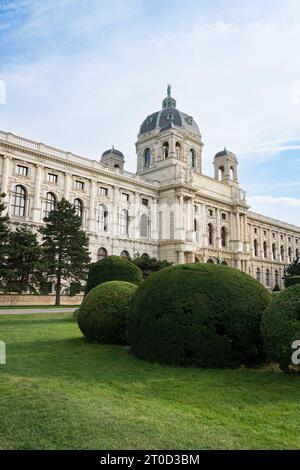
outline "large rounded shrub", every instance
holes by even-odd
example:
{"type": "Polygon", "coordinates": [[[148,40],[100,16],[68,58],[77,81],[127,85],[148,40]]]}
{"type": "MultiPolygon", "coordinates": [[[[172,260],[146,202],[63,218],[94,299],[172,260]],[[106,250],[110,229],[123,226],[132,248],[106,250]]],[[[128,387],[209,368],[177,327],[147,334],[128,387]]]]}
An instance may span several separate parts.
{"type": "Polygon", "coordinates": [[[233,268],[209,264],[187,264],[172,266],[152,275],[138,288],[131,305],[129,320],[129,343],[134,354],[141,359],[179,365],[205,367],[229,367],[257,362],[262,357],[262,339],[260,333],[260,325],[262,314],[269,301],[270,296],[264,287],[251,277],[233,268]]]}
{"type": "Polygon", "coordinates": [[[292,346],[293,340],[300,340],[300,285],[295,285],[283,291],[272,297],[272,301],[264,312],[261,325],[261,329],[264,341],[266,354],[270,361],[279,363],[280,367],[284,370],[291,364],[291,358],[293,351],[292,346]]]}
{"type": "Polygon", "coordinates": [[[288,288],[294,285],[300,284],[300,275],[296,275],[294,276],[286,277],[285,280],[285,284],[286,288],[288,288]]]}
{"type": "Polygon", "coordinates": [[[88,340],[98,342],[104,344],[127,344],[127,326],[129,305],[138,286],[134,284],[123,281],[111,281],[97,286],[88,293],[83,300],[78,315],[78,325],[81,331],[88,340]]]}
{"type": "Polygon", "coordinates": [[[117,256],[110,256],[90,265],[89,270],[87,283],[85,292],[86,294],[92,289],[98,285],[109,281],[116,280],[124,281],[132,283],[138,285],[143,279],[143,275],[141,270],[131,262],[124,258],[117,256]]]}

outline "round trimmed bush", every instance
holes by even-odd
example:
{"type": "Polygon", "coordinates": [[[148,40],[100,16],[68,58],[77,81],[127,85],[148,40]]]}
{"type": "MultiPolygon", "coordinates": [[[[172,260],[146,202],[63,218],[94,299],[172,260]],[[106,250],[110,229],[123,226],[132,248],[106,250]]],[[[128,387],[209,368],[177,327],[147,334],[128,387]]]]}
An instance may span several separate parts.
{"type": "Polygon", "coordinates": [[[89,270],[87,283],[85,292],[86,294],[92,289],[98,285],[109,281],[116,280],[124,281],[132,283],[137,285],[141,283],[143,279],[143,275],[141,270],[135,265],[131,262],[126,259],[119,256],[110,256],[90,265],[89,270]]]}
{"type": "Polygon", "coordinates": [[[286,288],[288,288],[294,285],[300,284],[300,275],[296,275],[294,276],[286,277],[285,280],[285,284],[286,288]]]}
{"type": "Polygon", "coordinates": [[[78,326],[85,337],[90,341],[105,344],[127,344],[127,326],[129,305],[138,286],[134,284],[123,281],[111,281],[97,286],[86,295],[80,307],[78,318],[78,326]]]}
{"type": "Polygon", "coordinates": [[[270,295],[262,285],[249,276],[233,268],[216,265],[199,263],[173,266],[153,274],[139,286],[131,304],[128,329],[130,345],[133,353],[139,358],[151,361],[177,365],[205,367],[230,367],[258,362],[262,357],[263,344],[260,332],[260,325],[262,314],[270,299],[270,295]]]}
{"type": "Polygon", "coordinates": [[[272,297],[272,301],[264,312],[261,325],[261,329],[264,341],[266,354],[268,359],[273,362],[277,362],[282,370],[286,370],[291,363],[291,358],[293,351],[292,347],[293,340],[300,340],[300,285],[295,285],[283,291],[272,297]]]}

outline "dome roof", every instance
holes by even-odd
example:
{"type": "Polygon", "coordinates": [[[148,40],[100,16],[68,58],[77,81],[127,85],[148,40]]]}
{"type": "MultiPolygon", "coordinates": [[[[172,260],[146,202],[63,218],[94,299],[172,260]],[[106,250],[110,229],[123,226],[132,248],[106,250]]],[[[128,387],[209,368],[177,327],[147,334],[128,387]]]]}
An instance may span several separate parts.
{"type": "Polygon", "coordinates": [[[216,158],[225,156],[229,156],[235,158],[236,158],[236,155],[232,152],[227,150],[225,146],[224,149],[216,154],[215,157],[216,158]]]}
{"type": "Polygon", "coordinates": [[[102,156],[101,158],[112,155],[117,156],[124,160],[124,156],[122,152],[114,148],[114,146],[112,146],[112,148],[103,152],[102,156]]]}
{"type": "Polygon", "coordinates": [[[200,136],[200,132],[197,124],[194,120],[193,117],[180,111],[176,107],[176,100],[171,97],[171,87],[172,86],[168,85],[168,93],[167,97],[163,101],[163,109],[148,116],[143,122],[140,128],[140,134],[144,134],[157,129],[161,132],[172,127],[178,127],[183,128],[188,131],[200,136]]]}

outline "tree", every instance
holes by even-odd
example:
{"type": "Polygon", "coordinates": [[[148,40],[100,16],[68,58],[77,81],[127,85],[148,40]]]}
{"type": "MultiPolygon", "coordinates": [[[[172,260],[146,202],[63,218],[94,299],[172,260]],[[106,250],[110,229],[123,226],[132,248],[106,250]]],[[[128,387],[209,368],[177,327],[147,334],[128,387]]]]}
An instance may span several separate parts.
{"type": "Polygon", "coordinates": [[[5,195],[3,192],[0,196],[0,290],[2,290],[5,282],[9,276],[9,269],[7,265],[7,255],[9,239],[9,235],[10,231],[8,223],[9,223],[9,219],[8,215],[3,215],[4,210],[5,212],[6,206],[3,200],[5,197],[5,195]]]}
{"type": "Polygon", "coordinates": [[[60,305],[62,286],[64,281],[69,283],[73,282],[78,283],[86,278],[88,266],[90,259],[88,249],[88,238],[81,226],[81,219],[76,213],[74,206],[64,198],[63,198],[49,214],[44,220],[46,225],[39,230],[42,236],[43,262],[44,268],[48,275],[54,277],[55,281],[56,305],[60,305]]]}
{"type": "Polygon", "coordinates": [[[42,279],[41,262],[41,257],[42,251],[37,238],[37,234],[25,227],[18,228],[9,234],[9,245],[7,263],[12,275],[11,279],[9,283],[13,290],[19,293],[29,290],[36,293],[36,288],[40,283],[42,279]]]}
{"type": "Polygon", "coordinates": [[[143,278],[147,278],[151,273],[159,271],[164,268],[168,267],[172,265],[173,264],[165,260],[159,260],[154,257],[150,258],[150,257],[145,255],[141,255],[138,253],[134,255],[134,260],[133,258],[132,263],[139,267],[143,272],[143,278]]]}
{"type": "Polygon", "coordinates": [[[284,277],[285,279],[285,281],[287,277],[298,276],[300,275],[300,256],[296,257],[292,263],[286,268],[284,277]]]}

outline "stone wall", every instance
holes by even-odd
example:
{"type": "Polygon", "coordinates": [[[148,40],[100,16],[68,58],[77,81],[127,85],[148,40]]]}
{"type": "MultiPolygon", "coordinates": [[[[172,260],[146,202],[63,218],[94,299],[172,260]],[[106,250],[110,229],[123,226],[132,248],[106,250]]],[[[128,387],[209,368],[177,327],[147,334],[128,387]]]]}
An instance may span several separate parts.
{"type": "MultiPolygon", "coordinates": [[[[34,295],[24,294],[20,295],[14,294],[0,294],[0,306],[33,306],[37,305],[40,306],[55,305],[55,295],[34,295]]],[[[77,295],[75,296],[61,296],[61,305],[65,305],[76,306],[81,304],[84,295],[77,295]]]]}

